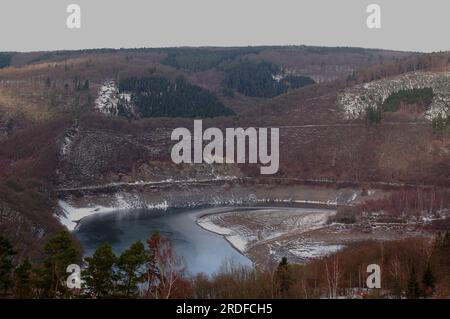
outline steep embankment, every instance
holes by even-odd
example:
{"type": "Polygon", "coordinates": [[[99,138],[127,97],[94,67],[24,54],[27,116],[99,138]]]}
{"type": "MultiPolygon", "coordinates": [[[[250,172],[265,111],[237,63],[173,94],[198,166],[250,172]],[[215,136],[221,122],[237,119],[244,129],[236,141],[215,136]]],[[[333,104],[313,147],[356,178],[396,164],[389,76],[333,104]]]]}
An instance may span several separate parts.
{"type": "Polygon", "coordinates": [[[79,220],[89,215],[113,211],[146,208],[150,209],[157,208],[164,209],[170,207],[196,207],[216,205],[236,205],[262,203],[309,204],[330,207],[341,205],[353,204],[370,199],[382,198],[387,192],[379,190],[373,190],[367,193],[358,188],[346,187],[339,188],[309,185],[278,185],[268,181],[264,182],[247,179],[224,178],[214,180],[168,181],[149,183],[139,183],[131,185],[112,185],[103,189],[87,188],[63,189],[59,190],[60,201],[59,220],[70,229],[74,228],[79,220]]]}

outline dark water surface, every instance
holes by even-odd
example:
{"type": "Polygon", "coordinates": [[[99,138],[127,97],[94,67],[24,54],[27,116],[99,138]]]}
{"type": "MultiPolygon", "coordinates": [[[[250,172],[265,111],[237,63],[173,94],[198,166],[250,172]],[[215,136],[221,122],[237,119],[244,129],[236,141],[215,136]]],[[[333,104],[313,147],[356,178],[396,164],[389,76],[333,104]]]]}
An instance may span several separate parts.
{"type": "Polygon", "coordinates": [[[221,236],[202,229],[195,222],[196,218],[206,213],[218,212],[232,210],[232,208],[211,208],[209,209],[184,209],[152,210],[145,209],[121,211],[90,216],[82,220],[74,233],[79,239],[84,249],[86,257],[92,255],[96,248],[103,243],[107,242],[111,244],[116,254],[119,254],[137,240],[142,240],[144,244],[151,233],[158,231],[172,240],[176,254],[183,256],[188,270],[191,274],[202,273],[211,274],[219,270],[225,259],[244,265],[251,266],[251,261],[231,247],[229,243],[221,236]]]}

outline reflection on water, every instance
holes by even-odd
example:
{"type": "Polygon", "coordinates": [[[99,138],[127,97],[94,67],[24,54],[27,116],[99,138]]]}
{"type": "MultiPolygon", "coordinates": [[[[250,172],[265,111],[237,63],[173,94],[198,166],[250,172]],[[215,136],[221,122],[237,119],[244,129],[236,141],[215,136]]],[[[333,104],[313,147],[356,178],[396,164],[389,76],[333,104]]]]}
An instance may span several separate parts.
{"type": "Polygon", "coordinates": [[[122,211],[106,214],[96,215],[83,219],[75,233],[79,239],[85,251],[85,255],[91,255],[100,244],[107,242],[111,244],[116,254],[119,254],[137,240],[145,242],[151,233],[158,231],[172,240],[176,253],[184,258],[189,272],[194,274],[201,272],[211,274],[219,269],[225,259],[229,259],[239,264],[251,266],[251,262],[228,244],[222,236],[207,231],[199,227],[195,222],[196,217],[204,212],[204,210],[194,209],[169,209],[165,211],[155,210],[142,210],[122,211]]]}

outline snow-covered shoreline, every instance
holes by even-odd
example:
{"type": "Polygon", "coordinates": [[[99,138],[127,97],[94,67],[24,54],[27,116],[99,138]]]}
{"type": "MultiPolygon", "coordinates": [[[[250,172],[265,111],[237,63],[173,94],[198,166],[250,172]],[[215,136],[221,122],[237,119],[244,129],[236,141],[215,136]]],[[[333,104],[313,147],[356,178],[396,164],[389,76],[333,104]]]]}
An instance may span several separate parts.
{"type": "MultiPolygon", "coordinates": [[[[304,240],[302,238],[302,234],[309,231],[325,227],[328,216],[335,213],[331,210],[273,207],[271,208],[265,207],[232,212],[232,211],[199,216],[196,221],[199,226],[206,230],[222,236],[230,245],[242,254],[248,257],[253,254],[252,250],[256,247],[262,245],[266,245],[270,254],[276,256],[284,253],[278,250],[287,250],[290,254],[301,260],[305,260],[309,259],[322,257],[336,252],[344,248],[344,245],[331,244],[327,243],[304,240]],[[249,215],[249,218],[252,222],[248,225],[240,224],[240,222],[230,223],[230,214],[252,214],[267,215],[268,227],[264,230],[252,224],[260,222],[249,215]],[[287,223],[278,229],[273,228],[270,221],[272,215],[275,220],[285,213],[287,223]],[[295,234],[296,239],[290,241],[289,247],[284,247],[281,243],[285,241],[286,236],[292,235],[295,234]]],[[[277,220],[274,224],[278,224],[277,220]]]]}
{"type": "MultiPolygon", "coordinates": [[[[60,209],[60,213],[56,215],[61,224],[66,227],[69,231],[74,231],[82,219],[94,215],[126,210],[139,209],[157,209],[164,210],[170,207],[176,207],[176,205],[171,205],[167,200],[153,203],[147,203],[130,194],[116,193],[110,203],[104,205],[98,204],[88,203],[82,206],[78,206],[68,200],[59,199],[58,204],[60,209]]],[[[336,206],[336,201],[313,201],[303,200],[281,199],[250,199],[248,200],[231,200],[215,201],[208,204],[213,206],[226,205],[240,205],[247,204],[252,202],[256,204],[269,203],[303,204],[310,205],[317,205],[336,206]]],[[[192,208],[204,205],[204,203],[186,203],[186,207],[192,208]]],[[[230,242],[233,246],[240,244],[231,239],[230,242]]]]}
{"type": "MultiPolygon", "coordinates": [[[[235,184],[231,190],[225,185],[212,185],[199,183],[199,180],[195,180],[195,188],[190,185],[191,180],[180,181],[176,180],[151,181],[150,182],[138,181],[125,184],[133,187],[128,188],[119,183],[112,183],[107,186],[118,186],[106,192],[98,191],[90,192],[91,189],[85,188],[86,192],[79,190],[75,192],[60,189],[60,198],[55,214],[59,221],[71,231],[75,230],[80,221],[88,216],[126,210],[147,209],[188,208],[213,207],[260,205],[270,206],[272,204],[281,206],[285,204],[291,206],[302,205],[332,209],[338,204],[350,205],[359,198],[357,189],[349,189],[336,191],[320,188],[306,188],[302,186],[289,186],[282,192],[274,192],[269,189],[235,184]],[[133,186],[148,184],[155,185],[155,187],[145,188],[138,188],[133,186]],[[168,188],[159,186],[166,183],[174,186],[168,188]]],[[[234,181],[237,177],[232,176],[218,176],[217,179],[208,179],[208,181],[234,181]]],[[[234,245],[240,247],[239,238],[230,238],[234,245]]],[[[99,186],[90,186],[94,188],[99,186]]]]}
{"type": "MultiPolygon", "coordinates": [[[[58,201],[59,213],[55,215],[59,222],[66,227],[70,231],[74,231],[81,220],[89,216],[127,210],[140,209],[158,209],[165,210],[171,207],[181,207],[167,200],[156,201],[148,202],[142,198],[135,194],[122,192],[119,192],[109,197],[106,201],[98,202],[76,203],[69,199],[65,200],[61,199],[58,201]]],[[[332,200],[325,201],[309,200],[281,199],[257,198],[248,197],[250,198],[233,198],[220,200],[214,197],[209,203],[201,202],[186,202],[182,207],[189,207],[193,208],[208,205],[214,206],[239,205],[249,204],[253,203],[258,204],[268,204],[272,203],[279,204],[283,203],[288,204],[320,205],[334,207],[337,202],[332,200]]],[[[242,245],[237,237],[234,240],[232,236],[228,240],[237,250],[241,251],[242,245]]],[[[219,232],[216,233],[223,235],[219,232]]]]}
{"type": "Polygon", "coordinates": [[[247,243],[247,240],[231,229],[219,226],[211,222],[210,220],[203,217],[197,219],[196,223],[202,228],[213,233],[220,235],[234,248],[239,252],[244,255],[245,255],[247,243]]]}
{"type": "MultiPolygon", "coordinates": [[[[130,192],[118,191],[112,195],[105,194],[106,200],[99,201],[98,198],[91,201],[81,201],[81,203],[75,203],[76,201],[59,199],[58,204],[59,208],[56,216],[62,225],[66,226],[68,230],[73,231],[82,219],[92,215],[117,211],[135,209],[165,209],[177,206],[165,199],[154,201],[148,201],[135,192],[130,192]]],[[[216,176],[216,178],[210,179],[194,179],[178,180],[170,179],[158,181],[138,181],[132,182],[112,183],[104,185],[97,185],[75,188],[67,188],[59,189],[60,192],[83,191],[97,190],[111,187],[138,186],[159,186],[167,184],[170,185],[185,185],[199,183],[221,181],[232,181],[238,178],[234,176],[216,176]]],[[[198,203],[185,202],[186,206],[191,207],[195,207],[198,203]]],[[[211,204],[222,204],[219,200],[211,204]]]]}
{"type": "MultiPolygon", "coordinates": [[[[300,260],[305,260],[329,255],[343,248],[343,245],[332,245],[325,243],[300,240],[303,232],[324,227],[328,216],[334,213],[334,209],[328,209],[289,207],[269,207],[270,203],[318,204],[326,206],[334,205],[334,201],[309,201],[305,200],[252,198],[252,202],[256,204],[268,204],[264,207],[254,206],[238,207],[239,203],[224,203],[207,208],[201,209],[200,206],[190,205],[188,206],[200,208],[189,213],[191,219],[196,225],[205,230],[223,237],[231,247],[244,256],[253,259],[253,254],[252,250],[255,244],[267,246],[269,254],[276,259],[281,255],[286,248],[290,256],[294,256],[300,260]],[[219,218],[223,214],[234,213],[244,211],[257,212],[262,215],[273,214],[274,218],[285,216],[287,220],[295,218],[294,224],[287,223],[279,229],[273,228],[269,220],[267,229],[254,231],[247,229],[244,224],[241,228],[232,226],[220,225],[215,222],[214,218],[219,218]],[[294,233],[300,237],[296,236],[297,240],[292,241],[287,246],[283,243],[285,235],[294,233]]],[[[70,198],[58,201],[60,212],[57,218],[70,231],[74,231],[82,220],[87,217],[100,214],[138,209],[155,209],[164,210],[175,206],[170,201],[148,202],[139,198],[135,194],[123,193],[116,194],[102,200],[81,202],[70,198]]]]}
{"type": "Polygon", "coordinates": [[[56,215],[61,224],[65,226],[69,231],[74,231],[81,220],[89,216],[99,214],[110,213],[115,211],[135,209],[141,208],[154,209],[167,209],[169,204],[165,201],[149,205],[142,206],[140,207],[129,201],[128,201],[123,197],[119,195],[116,195],[115,200],[113,204],[105,206],[97,204],[90,205],[83,207],[77,207],[67,201],[63,200],[59,200],[58,204],[62,212],[60,215],[56,215]]]}

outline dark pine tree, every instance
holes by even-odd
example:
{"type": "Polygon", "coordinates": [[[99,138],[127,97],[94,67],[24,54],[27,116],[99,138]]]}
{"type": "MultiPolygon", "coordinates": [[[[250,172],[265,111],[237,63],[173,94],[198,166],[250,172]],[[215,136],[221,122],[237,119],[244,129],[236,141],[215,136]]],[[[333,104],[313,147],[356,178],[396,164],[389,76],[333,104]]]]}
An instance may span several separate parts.
{"type": "Polygon", "coordinates": [[[33,294],[32,270],[32,265],[28,259],[25,259],[16,269],[14,274],[15,290],[14,294],[16,298],[31,298],[33,294]]]}
{"type": "Polygon", "coordinates": [[[120,255],[117,265],[121,279],[121,288],[122,292],[126,297],[135,296],[138,294],[138,284],[144,281],[144,273],[145,271],[144,266],[148,259],[148,255],[145,250],[144,244],[140,241],[136,241],[127,249],[120,255]]]}
{"type": "Polygon", "coordinates": [[[66,282],[67,275],[66,271],[68,266],[71,264],[78,264],[80,260],[80,251],[68,231],[61,231],[61,232],[50,238],[44,248],[45,257],[44,264],[42,268],[37,269],[37,285],[40,289],[41,297],[48,298],[64,297],[70,295],[70,292],[67,287],[66,282]]]}
{"type": "Polygon", "coordinates": [[[412,266],[409,276],[407,284],[407,297],[410,299],[416,299],[420,297],[420,290],[419,283],[417,277],[416,271],[414,266],[412,266]]]}
{"type": "Polygon", "coordinates": [[[276,273],[279,290],[282,297],[287,297],[289,292],[291,283],[291,279],[290,266],[286,257],[283,257],[278,266],[277,269],[276,273]]]}
{"type": "Polygon", "coordinates": [[[430,262],[428,262],[423,274],[422,280],[424,297],[425,296],[430,296],[433,294],[435,286],[435,279],[434,274],[432,270],[430,262]]]}
{"type": "Polygon", "coordinates": [[[12,273],[13,275],[13,257],[15,253],[12,246],[8,240],[2,236],[0,236],[0,296],[7,296],[8,293],[13,286],[12,273]]]}
{"type": "Polygon", "coordinates": [[[82,273],[82,277],[84,281],[85,289],[89,296],[93,298],[97,298],[110,296],[114,294],[114,286],[116,279],[116,273],[114,267],[117,261],[117,257],[115,255],[110,244],[106,244],[106,243],[97,248],[92,257],[86,257],[84,261],[88,264],[86,268],[82,273]]]}

